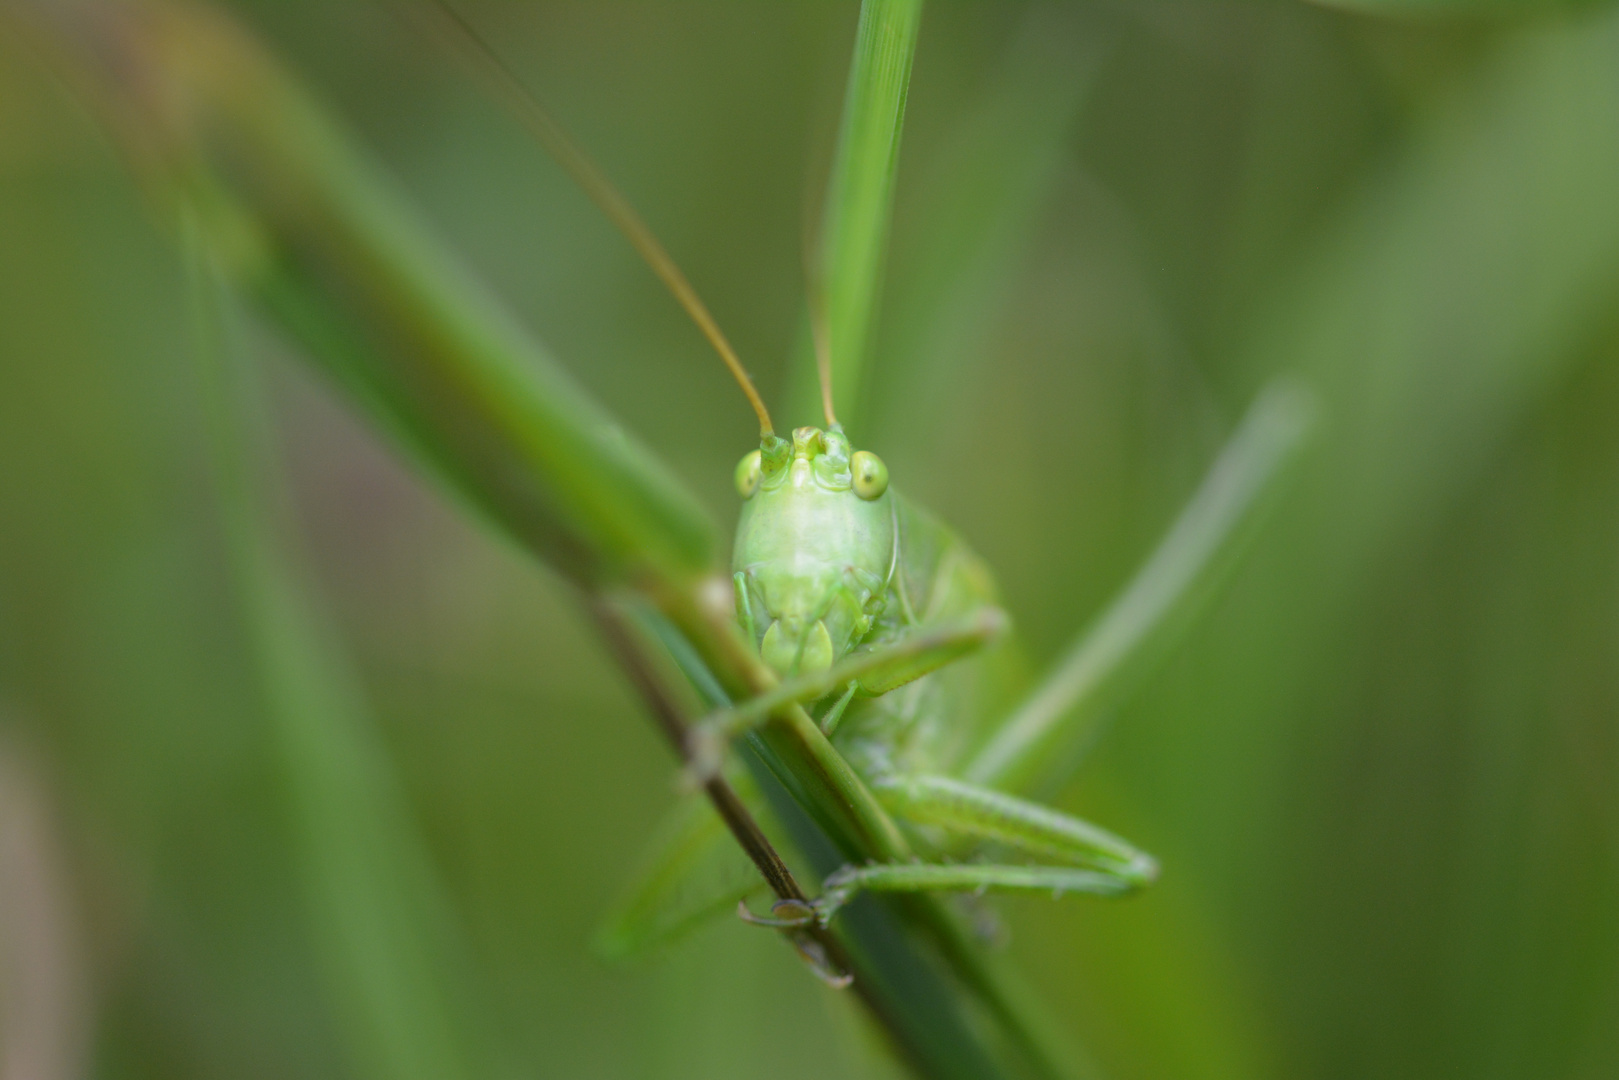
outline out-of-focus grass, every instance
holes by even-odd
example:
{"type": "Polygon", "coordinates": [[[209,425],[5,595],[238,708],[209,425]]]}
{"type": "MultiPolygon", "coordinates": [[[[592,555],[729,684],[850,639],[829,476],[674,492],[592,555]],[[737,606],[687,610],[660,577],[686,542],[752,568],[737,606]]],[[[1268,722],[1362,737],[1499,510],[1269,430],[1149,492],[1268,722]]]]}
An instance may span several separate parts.
{"type": "MultiPolygon", "coordinates": [[[[1026,12],[939,4],[927,11],[910,99],[889,278],[873,348],[872,437],[903,485],[957,524],[994,564],[1026,639],[1048,657],[1102,604],[1162,528],[1263,376],[1300,367],[1319,383],[1328,419],[1315,457],[1225,599],[1113,723],[1088,773],[1061,801],[1143,842],[1166,866],[1155,890],[1123,906],[1022,899],[1005,904],[1017,956],[1113,1076],[1606,1076],[1619,1067],[1615,707],[1619,707],[1619,388],[1614,379],[1615,38],[1610,7],[1510,22],[1394,23],[1283,2],[1098,11],[1113,51],[1022,65],[1026,12]],[[983,230],[988,310],[970,313],[968,354],[941,385],[900,363],[938,323],[911,306],[948,235],[923,207],[992,204],[951,187],[1027,153],[1003,231],[983,230]],[[986,114],[986,128],[1024,146],[975,156],[965,134],[986,114]]],[[[11,42],[0,42],[0,686],[61,800],[91,961],[97,1069],[110,1076],[340,1076],[249,670],[231,607],[187,360],[181,276],[92,125],[11,42]]],[[[548,579],[444,509],[289,365],[275,383],[303,529],[411,801],[492,986],[496,1017],[526,1074],[697,1077],[850,1074],[867,1059],[854,1032],[770,938],[724,923],[651,970],[603,970],[584,947],[628,850],[664,807],[669,762],[548,579]]],[[[649,217],[772,390],[799,319],[799,213],[811,117],[838,94],[854,9],[490,4],[468,5],[649,217]]],[[[592,208],[383,11],[367,4],[238,4],[333,97],[444,228],[598,394],[727,516],[730,467],[751,439],[750,417],[697,338],[592,208]]]]}
{"type": "Polygon", "coordinates": [[[460,939],[459,926],[421,844],[416,826],[341,643],[309,590],[294,544],[286,534],[284,499],[274,441],[264,430],[265,402],[257,367],[246,353],[240,316],[225,281],[205,247],[199,222],[187,211],[181,227],[196,368],[232,594],[268,735],[311,941],[321,965],[322,987],[336,1037],[350,1072],[383,1080],[406,1077],[440,1080],[488,1074],[500,1058],[486,1025],[487,1006],[460,939]]]}

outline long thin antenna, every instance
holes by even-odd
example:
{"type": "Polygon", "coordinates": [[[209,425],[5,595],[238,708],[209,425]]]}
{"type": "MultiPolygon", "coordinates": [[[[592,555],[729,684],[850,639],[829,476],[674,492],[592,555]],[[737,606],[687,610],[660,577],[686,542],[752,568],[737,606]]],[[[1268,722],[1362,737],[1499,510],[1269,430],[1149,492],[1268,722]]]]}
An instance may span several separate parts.
{"type": "Polygon", "coordinates": [[[823,410],[829,428],[840,426],[835,416],[833,398],[831,353],[826,314],[825,293],[818,267],[811,256],[806,255],[806,282],[808,295],[807,300],[811,332],[816,358],[823,410]]]}
{"type": "Polygon", "coordinates": [[[592,160],[581,150],[477,31],[444,0],[434,0],[434,6],[453,30],[463,56],[561,166],[613,222],[680,303],[725,363],[759,418],[761,437],[773,436],[773,425],[764,403],[725,336],[692,286],[632,206],[626,201],[592,160]]]}

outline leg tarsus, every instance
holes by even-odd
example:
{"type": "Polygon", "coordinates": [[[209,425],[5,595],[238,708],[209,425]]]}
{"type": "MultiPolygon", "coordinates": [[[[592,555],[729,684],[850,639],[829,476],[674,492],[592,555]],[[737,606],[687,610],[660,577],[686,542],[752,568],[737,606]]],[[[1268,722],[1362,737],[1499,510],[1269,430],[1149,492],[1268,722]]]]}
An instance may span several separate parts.
{"type": "Polygon", "coordinates": [[[771,916],[761,916],[751,912],[745,899],[738,902],[737,916],[749,924],[774,929],[795,929],[813,925],[817,920],[816,908],[812,903],[793,899],[778,900],[771,906],[771,916]]]}
{"type": "Polygon", "coordinates": [[[834,989],[844,989],[852,983],[853,975],[834,964],[822,943],[806,930],[819,924],[824,928],[816,906],[809,902],[792,899],[782,899],[772,905],[770,916],[758,916],[748,908],[745,900],[739,902],[737,913],[742,920],[751,924],[781,931],[816,976],[834,989]]]}
{"type": "Polygon", "coordinates": [[[822,982],[835,989],[845,989],[853,983],[854,977],[852,973],[843,970],[833,963],[822,942],[810,934],[800,930],[788,931],[786,935],[808,967],[822,982]]]}

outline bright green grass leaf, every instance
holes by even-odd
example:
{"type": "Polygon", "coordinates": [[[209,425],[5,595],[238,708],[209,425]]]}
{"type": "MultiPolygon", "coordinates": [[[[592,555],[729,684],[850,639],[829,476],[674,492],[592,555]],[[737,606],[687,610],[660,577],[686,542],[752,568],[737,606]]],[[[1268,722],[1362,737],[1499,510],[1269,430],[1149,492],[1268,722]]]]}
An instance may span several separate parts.
{"type": "MultiPolygon", "coordinates": [[[[822,226],[810,273],[820,275],[831,363],[833,392],[840,422],[853,425],[862,414],[866,359],[881,292],[905,106],[922,12],[921,0],[866,0],[862,7],[835,158],[827,189],[822,226]]],[[[800,364],[793,380],[788,415],[798,420],[820,414],[812,364],[800,364]]]]}

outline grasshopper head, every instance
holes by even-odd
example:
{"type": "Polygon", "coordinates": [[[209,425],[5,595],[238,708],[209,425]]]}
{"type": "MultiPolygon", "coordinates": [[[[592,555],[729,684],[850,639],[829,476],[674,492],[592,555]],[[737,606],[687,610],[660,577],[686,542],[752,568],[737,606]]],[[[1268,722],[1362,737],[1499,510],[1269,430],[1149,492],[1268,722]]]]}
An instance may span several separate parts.
{"type": "Polygon", "coordinates": [[[737,607],[745,625],[752,625],[762,658],[782,676],[826,670],[870,631],[874,619],[882,612],[895,562],[895,521],[886,468],[870,451],[853,452],[846,436],[836,425],[827,430],[805,427],[796,429],[790,442],[772,436],[738,464],[737,487],[745,501],[738,526],[732,567],[738,581],[737,607]]]}

